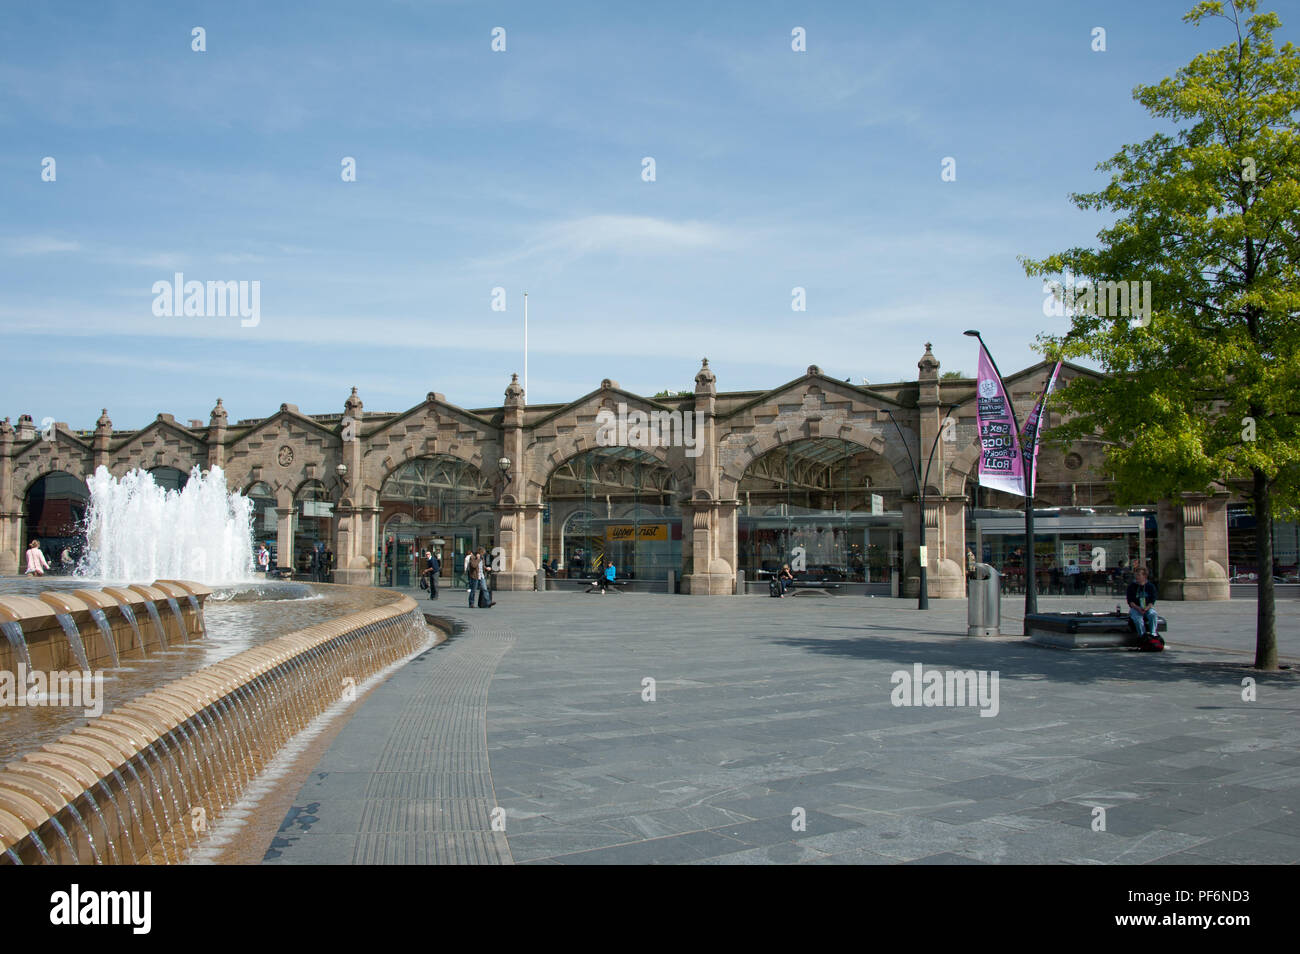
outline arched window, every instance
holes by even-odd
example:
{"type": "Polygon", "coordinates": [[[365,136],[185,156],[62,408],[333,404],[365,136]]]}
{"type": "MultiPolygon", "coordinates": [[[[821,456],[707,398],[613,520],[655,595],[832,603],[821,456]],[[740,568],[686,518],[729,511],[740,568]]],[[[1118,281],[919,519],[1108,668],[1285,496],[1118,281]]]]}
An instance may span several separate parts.
{"type": "Polygon", "coordinates": [[[380,525],[383,529],[376,561],[379,571],[379,581],[385,585],[406,586],[415,584],[425,549],[439,553],[443,576],[458,585],[462,582],[464,560],[470,550],[482,546],[489,555],[495,544],[494,489],[477,467],[450,455],[432,455],[403,462],[388,475],[380,489],[380,525]]]}
{"type": "Polygon", "coordinates": [[[885,582],[901,551],[901,489],[889,463],[863,446],[836,438],[804,439],[779,446],[751,462],[737,488],[741,504],[738,525],[739,566],[751,580],[777,572],[788,562],[797,578],[844,583],[885,582]]]}
{"type": "Polygon", "coordinates": [[[186,485],[189,479],[189,473],[170,466],[158,466],[148,470],[155,484],[166,490],[178,491],[186,485]]]}
{"type": "Polygon", "coordinates": [[[559,575],[571,578],[593,578],[608,561],[614,563],[618,577],[646,581],[663,581],[669,571],[682,572],[682,523],[676,499],[676,483],[670,468],[648,452],[632,447],[609,447],[583,452],[561,463],[552,473],[545,486],[544,561],[558,560],[559,575]]]}
{"type": "Polygon", "coordinates": [[[89,501],[89,493],[85,482],[71,473],[57,471],[39,477],[27,488],[23,503],[23,533],[19,542],[20,554],[34,538],[38,541],[50,565],[56,571],[72,569],[64,566],[61,556],[66,549],[73,562],[80,559],[85,544],[84,531],[85,516],[89,501]]]}

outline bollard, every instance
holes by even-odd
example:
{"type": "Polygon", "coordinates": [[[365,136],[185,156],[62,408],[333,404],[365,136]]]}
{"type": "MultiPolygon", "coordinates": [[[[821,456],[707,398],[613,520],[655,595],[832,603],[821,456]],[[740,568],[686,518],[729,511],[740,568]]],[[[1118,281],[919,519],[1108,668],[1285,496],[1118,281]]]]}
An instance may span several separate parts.
{"type": "Polygon", "coordinates": [[[735,590],[734,595],[745,595],[745,571],[741,570],[738,570],[736,576],[735,590]]]}

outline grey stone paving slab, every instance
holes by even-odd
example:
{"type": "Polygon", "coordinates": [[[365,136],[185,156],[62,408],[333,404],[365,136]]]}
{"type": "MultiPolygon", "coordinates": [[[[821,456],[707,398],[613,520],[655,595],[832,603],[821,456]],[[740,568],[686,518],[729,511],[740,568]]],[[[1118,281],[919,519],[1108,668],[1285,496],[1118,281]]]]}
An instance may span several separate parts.
{"type": "MultiPolygon", "coordinates": [[[[303,787],[268,861],[292,862],[641,864],[904,863],[1208,864],[1300,861],[1300,728],[1295,719],[1300,686],[1296,673],[1256,674],[1250,669],[1253,603],[1171,604],[1177,628],[1167,653],[1067,652],[1036,648],[1017,638],[967,639],[964,601],[938,601],[924,614],[905,601],[840,597],[818,600],[702,599],[638,593],[601,601],[565,593],[506,593],[489,616],[448,607],[468,625],[465,633],[398,672],[369,696],[303,787]],[[985,670],[999,673],[999,711],[991,718],[974,707],[894,706],[894,674],[920,663],[924,670],[985,670]],[[1239,684],[1246,674],[1258,679],[1259,702],[1242,703],[1239,684]],[[1107,832],[1091,831],[1092,806],[1107,807],[1107,832]],[[497,805],[505,809],[506,832],[491,831],[487,819],[497,805]],[[790,828],[795,807],[807,811],[807,831],[790,828]],[[655,701],[641,698],[644,677],[656,680],[655,701]]],[[[1279,606],[1279,641],[1284,657],[1300,657],[1300,604],[1279,606]]],[[[1003,604],[1005,630],[1014,632],[1020,618],[1013,600],[1003,604]]],[[[1054,601],[1049,608],[1088,608],[1089,601],[1054,601]]]]}

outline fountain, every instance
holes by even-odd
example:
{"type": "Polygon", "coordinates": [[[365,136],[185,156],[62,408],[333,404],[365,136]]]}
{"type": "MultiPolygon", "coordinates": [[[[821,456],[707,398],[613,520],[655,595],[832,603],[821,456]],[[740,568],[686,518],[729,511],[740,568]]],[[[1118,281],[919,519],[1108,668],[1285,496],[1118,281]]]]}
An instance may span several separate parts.
{"type": "Polygon", "coordinates": [[[8,725],[26,726],[21,736],[0,734],[0,751],[21,756],[0,766],[0,865],[44,863],[177,863],[203,840],[206,823],[232,808],[282,747],[365,679],[421,650],[431,639],[421,611],[409,597],[366,589],[327,587],[342,615],[314,614],[317,621],[283,636],[263,629],[269,642],[230,637],[230,624],[211,636],[203,607],[221,585],[219,606],[244,629],[263,604],[275,619],[302,619],[293,600],[313,608],[323,596],[300,584],[254,580],[249,501],[227,491],[221,469],[193,474],[183,491],[162,491],[141,471],[116,480],[102,467],[89,482],[92,496],[86,524],[88,548],[77,575],[86,588],[55,588],[0,596],[0,687],[33,672],[68,678],[38,695],[25,694],[8,725]],[[105,670],[120,688],[117,697],[81,712],[85,676],[102,681],[105,670]],[[204,647],[212,638],[231,647],[214,662],[204,647]],[[24,706],[40,706],[37,723],[23,723],[24,706]],[[28,749],[12,747],[20,737],[28,749]]]}
{"type": "Polygon", "coordinates": [[[87,482],[92,497],[86,519],[87,553],[78,566],[78,575],[106,580],[130,581],[181,578],[212,585],[253,581],[254,575],[252,532],[253,502],[238,492],[228,492],[224,471],[217,466],[204,473],[195,466],[186,485],[178,491],[159,487],[149,472],[135,469],[118,480],[101,465],[87,482]]]}

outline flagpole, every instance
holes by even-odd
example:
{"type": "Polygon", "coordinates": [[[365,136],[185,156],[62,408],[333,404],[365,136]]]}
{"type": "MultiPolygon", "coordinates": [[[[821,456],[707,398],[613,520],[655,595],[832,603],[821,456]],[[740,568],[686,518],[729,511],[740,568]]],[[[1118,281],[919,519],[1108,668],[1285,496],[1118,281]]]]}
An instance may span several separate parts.
{"type": "Polygon", "coordinates": [[[528,294],[524,291],[524,352],[523,377],[524,397],[525,403],[527,402],[528,388],[528,294]]]}
{"type": "MultiPolygon", "coordinates": [[[[1026,542],[1024,563],[1025,581],[1025,615],[1038,613],[1036,584],[1034,510],[1032,493],[1033,477],[1033,465],[1026,461],[1023,446],[1021,448],[1022,473],[1024,473],[1024,465],[1028,465],[1030,471],[1026,474],[1025,497],[1025,538],[1026,542]]],[[[984,353],[988,358],[1006,396],[1007,405],[1012,421],[1013,432],[1019,440],[1020,428],[1012,397],[1006,386],[995,360],[977,330],[969,330],[965,335],[977,338],[984,353]]]]}

